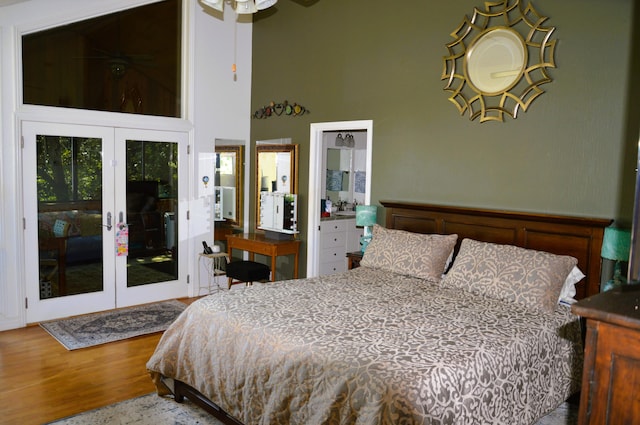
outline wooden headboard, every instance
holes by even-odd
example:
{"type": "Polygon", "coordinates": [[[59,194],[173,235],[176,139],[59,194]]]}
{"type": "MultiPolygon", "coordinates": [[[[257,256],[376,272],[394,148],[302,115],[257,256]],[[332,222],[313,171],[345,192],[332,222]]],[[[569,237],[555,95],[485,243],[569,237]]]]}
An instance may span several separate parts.
{"type": "Polygon", "coordinates": [[[608,219],[565,216],[483,209],[477,209],[405,202],[381,201],[386,210],[386,227],[420,233],[458,234],[458,247],[463,238],[468,238],[488,242],[514,245],[526,248],[550,252],[556,254],[574,256],[578,261],[578,266],[586,276],[576,287],[576,298],[581,299],[598,293],[600,288],[601,264],[600,254],[604,230],[613,221],[608,219]]]}

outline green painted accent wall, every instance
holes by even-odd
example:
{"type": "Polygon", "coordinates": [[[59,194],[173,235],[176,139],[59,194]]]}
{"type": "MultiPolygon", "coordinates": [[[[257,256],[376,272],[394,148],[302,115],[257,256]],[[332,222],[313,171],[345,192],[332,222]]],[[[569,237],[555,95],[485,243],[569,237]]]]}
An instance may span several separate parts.
{"type": "MultiPolygon", "coordinates": [[[[554,81],[541,87],[546,91],[515,119],[507,117],[505,123],[470,121],[449,101],[442,76],[446,44],[454,39],[449,35],[484,1],[366,0],[280,0],[277,5],[254,16],[253,45],[252,111],[274,101],[298,102],[312,112],[300,117],[283,116],[252,120],[251,139],[256,140],[290,137],[301,146],[299,183],[301,239],[306,239],[306,197],[308,190],[309,124],[317,122],[370,119],[374,122],[373,143],[372,204],[382,200],[403,200],[476,207],[611,218],[628,225],[632,216],[640,116],[640,83],[631,77],[640,75],[640,7],[631,0],[596,1],[592,0],[532,1],[538,13],[550,17],[545,25],[557,27],[553,37],[558,40],[555,55],[557,68],[549,71],[554,81]]],[[[303,254],[300,265],[303,272],[306,261],[303,254]]]]}

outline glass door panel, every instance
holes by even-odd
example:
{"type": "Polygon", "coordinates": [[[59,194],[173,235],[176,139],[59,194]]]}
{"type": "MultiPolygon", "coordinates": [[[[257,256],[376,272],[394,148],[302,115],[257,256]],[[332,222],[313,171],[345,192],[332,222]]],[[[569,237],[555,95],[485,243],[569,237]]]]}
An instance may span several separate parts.
{"type": "Polygon", "coordinates": [[[126,140],[126,165],[127,181],[126,206],[129,229],[129,252],[127,264],[127,287],[176,280],[178,277],[176,236],[178,231],[177,210],[178,182],[178,147],[177,143],[126,140]]]}
{"type": "Polygon", "coordinates": [[[24,145],[22,162],[23,174],[23,203],[25,219],[25,273],[27,285],[27,323],[115,308],[115,261],[113,255],[108,255],[113,246],[113,233],[107,225],[107,217],[114,208],[113,196],[104,196],[113,192],[113,168],[103,166],[113,161],[113,129],[107,128],[33,122],[22,122],[24,145]]]}
{"type": "Polygon", "coordinates": [[[179,252],[185,253],[187,249],[181,250],[181,235],[187,227],[185,220],[186,214],[186,205],[179,202],[180,197],[186,196],[186,178],[178,178],[186,172],[186,152],[189,134],[181,132],[122,129],[116,129],[116,163],[125,165],[117,167],[115,196],[118,215],[128,227],[128,254],[116,258],[116,281],[117,303],[119,307],[187,296],[186,271],[187,264],[185,255],[180,256],[179,252]]]}
{"type": "Polygon", "coordinates": [[[65,296],[102,291],[104,286],[103,278],[102,209],[102,140],[97,138],[37,134],[36,138],[37,166],[38,243],[40,299],[65,296]]]}

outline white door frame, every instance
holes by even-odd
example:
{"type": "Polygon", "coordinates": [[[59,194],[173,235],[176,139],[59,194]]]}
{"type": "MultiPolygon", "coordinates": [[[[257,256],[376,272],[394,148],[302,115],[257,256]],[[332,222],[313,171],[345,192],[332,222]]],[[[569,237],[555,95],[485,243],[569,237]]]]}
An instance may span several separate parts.
{"type": "Polygon", "coordinates": [[[319,272],[320,245],[319,230],[321,218],[320,209],[322,195],[321,190],[323,186],[322,179],[326,176],[323,167],[323,136],[324,132],[366,131],[366,169],[365,204],[370,204],[371,192],[372,151],[373,135],[373,120],[359,120],[357,121],[347,121],[316,123],[310,125],[309,179],[308,204],[307,260],[307,277],[313,277],[318,276],[319,272]]]}
{"type": "MultiPolygon", "coordinates": [[[[115,302],[115,285],[104,284],[102,291],[45,299],[40,299],[39,281],[38,224],[38,211],[37,198],[35,138],[38,134],[61,135],[79,137],[93,137],[102,139],[103,163],[108,164],[113,158],[113,152],[106,152],[105,146],[114,146],[114,129],[102,126],[89,126],[26,121],[21,121],[21,134],[24,141],[22,156],[22,167],[23,203],[25,225],[24,230],[24,239],[26,314],[27,324],[66,316],[84,314],[114,308],[115,302]]],[[[102,194],[113,192],[113,179],[106,176],[112,169],[105,165],[102,171],[102,194]]],[[[115,256],[103,256],[103,277],[105,281],[110,277],[115,279],[112,271],[110,276],[107,270],[115,270],[115,256]]],[[[110,247],[109,240],[114,231],[103,227],[102,249],[104,254],[110,247]]],[[[113,199],[107,199],[103,195],[102,206],[103,211],[113,210],[113,199]]],[[[104,214],[102,224],[107,224],[104,214]]]]}
{"type": "MultiPolygon", "coordinates": [[[[126,163],[126,158],[124,146],[127,140],[148,140],[154,142],[176,142],[178,147],[178,162],[179,170],[177,207],[178,227],[178,233],[176,242],[178,255],[178,280],[159,282],[137,286],[127,287],[127,272],[126,268],[127,256],[116,257],[116,307],[124,307],[163,300],[188,296],[187,273],[188,261],[188,238],[184,236],[188,234],[187,203],[179,202],[188,192],[188,163],[187,152],[188,134],[184,132],[116,128],[115,133],[115,143],[122,143],[122,149],[116,149],[116,162],[124,167],[126,163]]],[[[114,224],[118,222],[120,214],[126,219],[126,189],[116,195],[116,208],[113,212],[114,224]]],[[[126,188],[126,172],[118,172],[116,176],[116,188],[126,188]]]]}
{"type": "MultiPolygon", "coordinates": [[[[126,215],[126,190],[116,194],[116,187],[126,188],[126,174],[123,167],[119,173],[113,173],[113,167],[126,166],[125,145],[127,139],[177,142],[178,146],[179,163],[179,199],[189,198],[188,178],[189,160],[187,156],[188,132],[165,130],[126,129],[109,126],[23,120],[21,124],[21,135],[25,141],[22,156],[23,207],[25,222],[24,241],[26,312],[26,322],[31,323],[58,318],[173,298],[188,296],[189,286],[187,282],[189,263],[189,227],[187,219],[188,202],[178,202],[178,280],[131,287],[126,286],[126,257],[115,257],[115,229],[121,209],[126,215]],[[40,299],[38,284],[38,231],[37,204],[35,173],[35,161],[28,161],[35,158],[35,138],[36,134],[54,134],[101,138],[103,142],[103,211],[112,213],[112,230],[103,229],[103,265],[105,281],[103,291],[45,299],[40,299]],[[111,278],[115,283],[106,283],[111,278]]],[[[103,213],[103,226],[107,223],[103,213]]]]}

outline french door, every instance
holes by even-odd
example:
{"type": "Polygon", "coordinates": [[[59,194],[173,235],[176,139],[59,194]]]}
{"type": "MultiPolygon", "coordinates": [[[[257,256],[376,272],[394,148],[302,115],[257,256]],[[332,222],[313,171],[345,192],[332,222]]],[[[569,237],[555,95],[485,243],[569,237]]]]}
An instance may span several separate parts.
{"type": "Polygon", "coordinates": [[[25,271],[27,286],[27,319],[29,323],[179,297],[187,296],[185,243],[186,221],[186,207],[178,201],[186,195],[186,154],[188,134],[180,132],[145,130],[35,122],[23,122],[23,196],[25,220],[25,271]]]}

